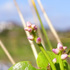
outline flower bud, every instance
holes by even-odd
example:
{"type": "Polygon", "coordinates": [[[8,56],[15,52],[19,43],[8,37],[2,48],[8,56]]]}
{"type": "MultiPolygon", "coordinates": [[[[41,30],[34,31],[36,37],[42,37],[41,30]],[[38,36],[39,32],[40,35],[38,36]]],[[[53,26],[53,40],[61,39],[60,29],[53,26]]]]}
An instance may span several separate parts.
{"type": "Polygon", "coordinates": [[[69,56],[66,54],[62,54],[61,56],[61,60],[62,58],[63,60],[67,58],[69,56]]]}
{"type": "Polygon", "coordinates": [[[37,30],[37,27],[35,25],[34,32],[38,31],[37,30]]]}
{"type": "Polygon", "coordinates": [[[35,33],[37,30],[36,24],[35,26],[33,23],[32,28],[34,31],[35,33]]]}
{"type": "Polygon", "coordinates": [[[31,27],[32,24],[29,22],[27,22],[27,27],[31,27]]]}
{"type": "Polygon", "coordinates": [[[32,32],[32,29],[30,28],[28,28],[28,32],[32,32]]]}
{"type": "Polygon", "coordinates": [[[63,49],[63,45],[60,43],[58,43],[57,47],[61,52],[63,49]]]}
{"type": "Polygon", "coordinates": [[[52,50],[55,54],[59,54],[59,51],[56,47],[56,49],[52,49],[52,50]]]}
{"type": "Polygon", "coordinates": [[[32,24],[31,28],[32,26],[32,29],[34,29],[36,25],[32,24]]]}
{"type": "Polygon", "coordinates": [[[53,60],[53,63],[56,63],[57,59],[55,57],[53,60]]]}
{"type": "Polygon", "coordinates": [[[33,35],[30,35],[28,38],[29,40],[33,40],[34,39],[33,35]]]}
{"type": "Polygon", "coordinates": [[[65,50],[68,48],[66,46],[62,48],[65,50]]]}
{"type": "Polygon", "coordinates": [[[36,40],[36,43],[39,44],[41,43],[41,38],[39,36],[36,40]]]}
{"type": "Polygon", "coordinates": [[[65,52],[67,51],[63,50],[62,54],[67,53],[65,52]]]}

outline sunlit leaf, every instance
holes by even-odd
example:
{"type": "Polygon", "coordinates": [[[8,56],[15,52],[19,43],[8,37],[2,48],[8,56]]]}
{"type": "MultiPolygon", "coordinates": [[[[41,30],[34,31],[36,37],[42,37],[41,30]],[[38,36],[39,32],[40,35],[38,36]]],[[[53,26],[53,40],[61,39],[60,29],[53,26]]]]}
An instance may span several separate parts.
{"type": "MultiPolygon", "coordinates": [[[[33,67],[28,61],[22,61],[22,62],[17,63],[8,69],[8,70],[42,70],[42,69],[37,69],[33,67]]],[[[44,69],[43,69],[44,70],[44,69]]]]}

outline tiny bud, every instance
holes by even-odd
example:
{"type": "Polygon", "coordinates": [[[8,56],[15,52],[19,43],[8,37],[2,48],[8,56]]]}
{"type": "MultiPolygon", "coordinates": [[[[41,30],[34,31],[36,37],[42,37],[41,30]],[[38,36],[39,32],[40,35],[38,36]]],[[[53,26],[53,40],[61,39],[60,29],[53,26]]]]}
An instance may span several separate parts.
{"type": "Polygon", "coordinates": [[[27,31],[32,32],[32,29],[30,28],[27,29],[29,30],[27,31]]]}
{"type": "Polygon", "coordinates": [[[55,57],[53,60],[53,63],[56,63],[57,59],[55,57]]]}
{"type": "Polygon", "coordinates": [[[69,56],[66,54],[62,54],[61,56],[61,60],[62,58],[63,60],[67,58],[69,56]]]}
{"type": "Polygon", "coordinates": [[[65,52],[67,51],[63,50],[62,54],[67,53],[65,52]]]}
{"type": "Polygon", "coordinates": [[[34,30],[35,33],[37,31],[37,27],[35,25],[34,30]]]}
{"type": "Polygon", "coordinates": [[[34,39],[33,35],[30,35],[28,38],[29,40],[33,40],[34,39]]]}
{"type": "Polygon", "coordinates": [[[37,30],[36,24],[35,26],[33,23],[32,28],[34,31],[35,33],[37,30]]]}
{"type": "Polygon", "coordinates": [[[32,29],[34,29],[36,25],[32,24],[31,28],[32,26],[32,29]]]}
{"type": "Polygon", "coordinates": [[[59,54],[59,51],[56,47],[56,49],[52,49],[52,50],[55,54],[59,54]]]}
{"type": "Polygon", "coordinates": [[[27,27],[31,27],[32,24],[29,22],[27,22],[27,27]]]}
{"type": "Polygon", "coordinates": [[[41,38],[39,36],[36,41],[37,44],[40,44],[41,42],[41,38]]]}
{"type": "Polygon", "coordinates": [[[63,47],[64,50],[68,49],[66,48],[68,47],[63,47]]]}
{"type": "Polygon", "coordinates": [[[63,49],[63,45],[60,43],[58,43],[57,48],[62,51],[63,49]]]}

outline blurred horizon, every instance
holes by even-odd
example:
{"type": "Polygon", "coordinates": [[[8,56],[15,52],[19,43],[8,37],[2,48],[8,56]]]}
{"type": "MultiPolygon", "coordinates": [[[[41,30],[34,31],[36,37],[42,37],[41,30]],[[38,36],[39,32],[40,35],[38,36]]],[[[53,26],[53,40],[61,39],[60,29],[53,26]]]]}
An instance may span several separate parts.
{"type": "MultiPolygon", "coordinates": [[[[63,0],[59,1],[61,0],[57,1],[57,0],[56,1],[52,1],[48,0],[47,1],[41,0],[42,3],[45,10],[48,15],[48,16],[52,23],[55,29],[59,31],[63,31],[70,30],[70,19],[69,21],[70,17],[70,8],[69,10],[70,5],[70,1],[68,0],[69,1],[63,0]]],[[[14,4],[13,0],[8,0],[4,1],[6,0],[1,0],[0,5],[0,22],[5,21],[3,22],[10,21],[16,22],[17,20],[17,23],[21,23],[21,21],[18,14],[17,10],[14,4]]],[[[25,22],[30,21],[33,23],[35,23],[34,20],[31,8],[30,7],[28,0],[19,0],[21,1],[17,0],[16,0],[24,17],[25,21],[25,22]]],[[[45,20],[42,12],[36,0],[35,1],[36,5],[38,9],[40,15],[43,23],[45,27],[45,28],[49,28],[48,25],[45,20]]],[[[39,22],[40,21],[36,22],[39,23],[39,22]]]]}

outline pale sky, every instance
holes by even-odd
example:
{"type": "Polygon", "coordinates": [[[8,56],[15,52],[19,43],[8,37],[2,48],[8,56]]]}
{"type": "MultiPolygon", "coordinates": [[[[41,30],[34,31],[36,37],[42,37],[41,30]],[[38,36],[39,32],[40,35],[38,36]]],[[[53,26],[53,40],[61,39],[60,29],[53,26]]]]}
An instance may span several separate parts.
{"type": "MultiPolygon", "coordinates": [[[[48,15],[48,16],[50,19],[52,23],[55,28],[55,29],[60,30],[65,30],[70,28],[70,0],[41,0],[42,3],[45,10],[48,15]]],[[[21,22],[18,14],[14,4],[13,0],[1,0],[0,3],[0,22],[3,21],[14,21],[21,22]]],[[[20,7],[22,13],[26,22],[28,21],[32,21],[30,22],[34,23],[33,15],[30,7],[29,4],[28,0],[16,0],[18,4],[20,7]]],[[[45,20],[42,12],[37,2],[37,0],[35,0],[35,2],[39,12],[42,19],[42,21],[45,27],[49,27],[48,26],[45,20]]]]}

